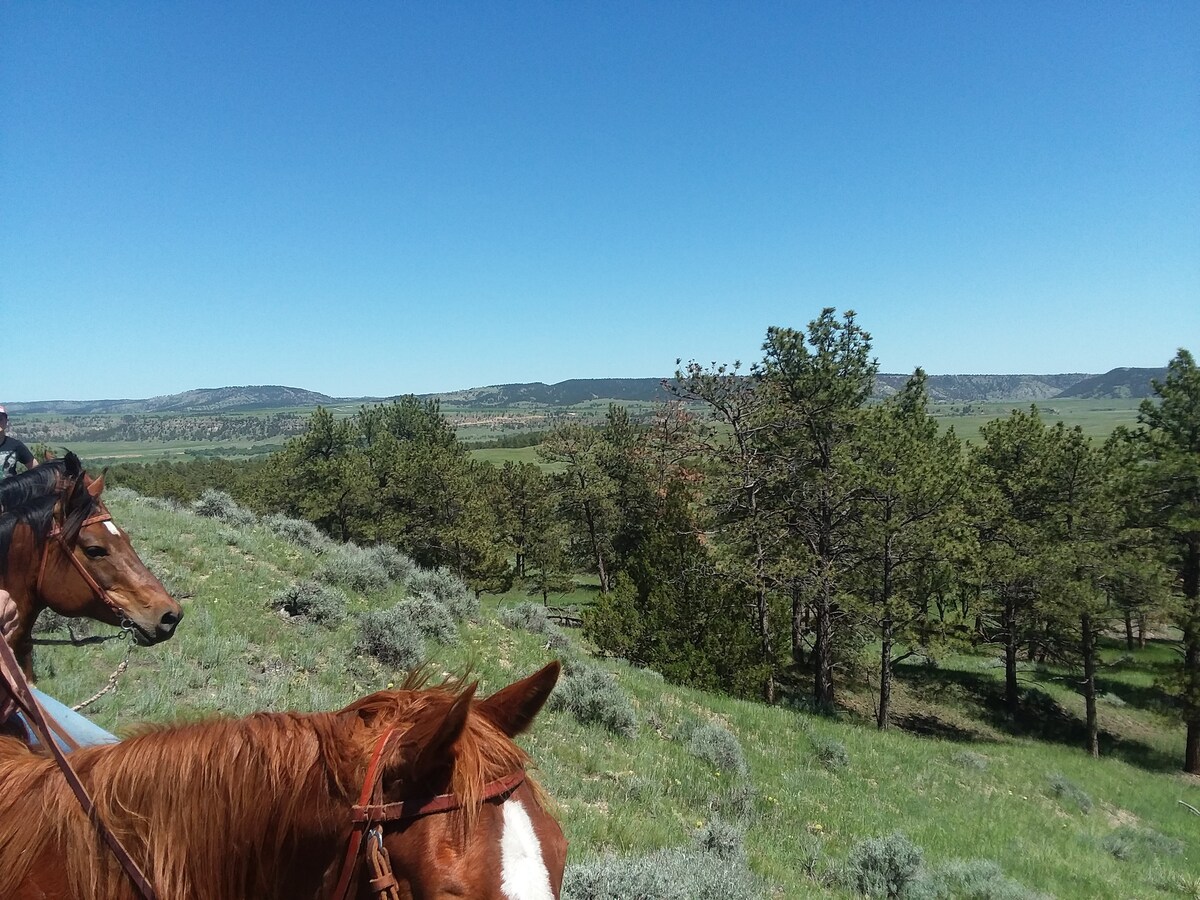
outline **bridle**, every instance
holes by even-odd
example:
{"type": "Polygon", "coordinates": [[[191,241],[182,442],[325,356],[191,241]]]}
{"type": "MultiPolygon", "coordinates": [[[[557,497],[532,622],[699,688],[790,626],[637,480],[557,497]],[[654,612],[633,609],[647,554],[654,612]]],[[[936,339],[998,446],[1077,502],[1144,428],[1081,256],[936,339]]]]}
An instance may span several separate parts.
{"type": "MultiPolygon", "coordinates": [[[[66,558],[72,564],[96,597],[111,609],[116,615],[122,628],[128,630],[134,627],[125,609],[118,604],[80,561],[66,541],[61,524],[56,519],[43,545],[36,584],[36,594],[42,597],[42,587],[52,544],[60,548],[66,558]]],[[[112,517],[106,510],[87,518],[80,526],[80,530],[91,525],[103,523],[112,523],[112,517]]],[[[109,524],[109,529],[116,529],[115,525],[109,524]]]]}
{"type": "MultiPolygon", "coordinates": [[[[355,864],[366,837],[370,837],[365,854],[370,873],[369,888],[381,900],[399,900],[398,885],[391,868],[390,860],[382,845],[383,823],[409,820],[463,808],[462,800],[454,793],[439,794],[419,802],[411,799],[388,803],[382,803],[381,761],[388,743],[397,729],[389,729],[378,739],[368,766],[358,803],[351,807],[351,831],[339,879],[329,900],[345,900],[348,894],[355,864]]],[[[486,802],[507,799],[526,779],[525,771],[520,769],[509,775],[484,785],[480,800],[486,802]]]]}

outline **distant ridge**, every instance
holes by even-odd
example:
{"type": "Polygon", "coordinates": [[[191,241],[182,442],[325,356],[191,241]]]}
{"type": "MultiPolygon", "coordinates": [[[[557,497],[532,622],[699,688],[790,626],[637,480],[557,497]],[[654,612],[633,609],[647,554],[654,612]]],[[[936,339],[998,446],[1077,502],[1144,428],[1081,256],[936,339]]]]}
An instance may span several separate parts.
{"type": "Polygon", "coordinates": [[[1164,381],[1168,371],[1166,367],[1152,368],[1129,368],[1123,367],[1114,369],[1105,374],[1086,377],[1062,392],[1060,396],[1066,398],[1099,399],[1147,398],[1153,396],[1153,380],[1164,381]]]}
{"type": "MultiPolygon", "coordinates": [[[[310,408],[322,406],[389,402],[397,397],[338,398],[300,388],[276,385],[260,385],[200,389],[145,399],[67,401],[54,400],[6,404],[10,413],[34,415],[110,415],[155,414],[196,415],[310,408]]],[[[1101,375],[1070,373],[1050,375],[1007,375],[997,374],[929,375],[927,384],[931,399],[936,402],[1032,402],[1054,398],[1116,399],[1152,397],[1151,380],[1165,378],[1166,368],[1119,368],[1101,375]]],[[[462,407],[481,409],[521,406],[568,407],[595,401],[658,402],[669,397],[662,378],[608,378],[604,379],[571,379],[554,384],[530,383],[496,385],[420,395],[424,399],[437,399],[447,409],[462,407]]],[[[897,392],[908,378],[908,374],[879,374],[874,396],[885,397],[897,392]]]]}

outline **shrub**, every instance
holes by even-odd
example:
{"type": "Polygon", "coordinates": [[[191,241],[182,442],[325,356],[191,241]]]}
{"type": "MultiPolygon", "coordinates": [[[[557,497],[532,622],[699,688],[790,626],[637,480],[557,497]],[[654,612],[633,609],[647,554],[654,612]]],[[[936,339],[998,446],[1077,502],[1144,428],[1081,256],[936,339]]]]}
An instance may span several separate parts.
{"type": "Polygon", "coordinates": [[[988,761],[986,757],[973,751],[967,750],[958,750],[951,755],[951,761],[964,768],[982,772],[988,768],[988,761]]]}
{"type": "Polygon", "coordinates": [[[336,626],[347,618],[347,598],[340,590],[314,581],[303,581],[292,585],[275,595],[271,601],[271,606],[293,617],[303,617],[322,625],[336,626]]]}
{"type": "Polygon", "coordinates": [[[727,729],[718,724],[708,723],[696,727],[689,738],[687,749],[691,755],[710,763],[722,771],[744,777],[748,771],[742,748],[736,737],[727,729]]]}
{"type": "Polygon", "coordinates": [[[922,866],[922,851],[902,833],[898,831],[887,836],[862,840],[853,846],[847,861],[845,873],[848,885],[865,897],[892,900],[906,897],[915,885],[922,866]]]}
{"type": "Polygon", "coordinates": [[[1051,793],[1058,799],[1072,801],[1084,814],[1089,813],[1093,805],[1092,799],[1086,792],[1062,775],[1056,773],[1047,776],[1049,781],[1051,793]]]}
{"type": "Polygon", "coordinates": [[[562,895],[563,900],[710,900],[756,900],[763,895],[744,861],[702,851],[676,849],[629,857],[608,857],[580,865],[569,866],[565,874],[562,895]]]}
{"type": "MultiPolygon", "coordinates": [[[[32,630],[34,635],[68,630],[71,621],[50,609],[44,609],[35,621],[32,630]]],[[[92,620],[87,619],[77,620],[79,627],[77,633],[88,633],[92,620]]]]}
{"type": "Polygon", "coordinates": [[[368,611],[359,618],[359,633],[355,648],[359,652],[366,653],[376,658],[386,665],[403,670],[415,670],[424,660],[424,646],[420,631],[415,626],[408,612],[399,605],[388,609],[368,611]]]}
{"type": "Polygon", "coordinates": [[[448,609],[441,603],[429,595],[421,595],[417,597],[402,601],[399,605],[408,615],[414,627],[424,636],[443,644],[456,644],[459,639],[459,632],[455,620],[448,609]]]}
{"type": "Polygon", "coordinates": [[[418,569],[416,563],[409,557],[393,545],[389,544],[379,544],[364,548],[365,555],[378,563],[387,573],[390,580],[404,585],[418,569]]]}
{"type": "Polygon", "coordinates": [[[744,861],[746,856],[744,847],[745,833],[741,828],[720,818],[713,818],[708,824],[700,828],[694,837],[700,850],[731,860],[744,861]]]}
{"type": "Polygon", "coordinates": [[[1155,857],[1167,855],[1177,855],[1182,853],[1183,847],[1179,842],[1150,828],[1141,828],[1125,825],[1113,831],[1101,841],[1101,846],[1117,860],[1128,861],[1143,857],[1155,857]]]}
{"type": "Polygon", "coordinates": [[[582,723],[600,725],[615,734],[632,738],[637,734],[637,720],[631,703],[610,675],[598,669],[576,663],[569,663],[565,668],[565,675],[549,699],[550,708],[566,710],[582,723]]]}
{"type": "Polygon", "coordinates": [[[548,648],[558,652],[568,650],[571,646],[570,638],[549,619],[546,609],[541,605],[533,603],[525,603],[502,609],[499,615],[501,623],[510,628],[517,628],[545,636],[548,648]]]}
{"type": "Polygon", "coordinates": [[[328,555],[326,560],[316,572],[314,577],[322,582],[366,594],[385,590],[389,582],[387,572],[374,557],[355,545],[343,545],[335,552],[328,555]]]}
{"type": "Polygon", "coordinates": [[[335,546],[334,541],[321,531],[313,523],[279,514],[273,514],[262,519],[262,524],[278,536],[292,544],[318,553],[326,553],[335,546]]]}
{"type": "Polygon", "coordinates": [[[1044,896],[1030,890],[1018,882],[1004,875],[999,865],[992,860],[976,859],[972,860],[951,860],[922,879],[921,890],[917,892],[922,900],[1041,900],[1044,896]]]}
{"type": "Polygon", "coordinates": [[[405,579],[406,588],[413,594],[429,594],[444,605],[457,620],[477,617],[479,610],[479,602],[475,595],[462,580],[444,568],[440,568],[436,570],[416,569],[405,579]]]}
{"type": "Polygon", "coordinates": [[[835,739],[815,734],[809,734],[817,758],[824,767],[831,770],[838,770],[846,768],[849,764],[849,755],[844,743],[835,739]]]}
{"type": "Polygon", "coordinates": [[[242,507],[226,492],[214,489],[207,489],[192,504],[193,511],[202,516],[217,519],[232,525],[241,526],[253,524],[256,520],[254,513],[242,507]]]}
{"type": "Polygon", "coordinates": [[[735,782],[719,792],[710,795],[708,806],[713,812],[740,822],[747,822],[753,818],[756,812],[757,790],[753,783],[746,778],[735,782]]]}

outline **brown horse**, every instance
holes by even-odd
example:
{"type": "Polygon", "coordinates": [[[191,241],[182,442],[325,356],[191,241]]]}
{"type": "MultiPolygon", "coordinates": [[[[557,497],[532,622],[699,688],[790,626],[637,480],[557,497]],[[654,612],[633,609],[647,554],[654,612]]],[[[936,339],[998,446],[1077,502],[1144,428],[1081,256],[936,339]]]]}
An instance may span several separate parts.
{"type": "Polygon", "coordinates": [[[0,587],[8,590],[19,609],[19,625],[8,639],[27,676],[32,676],[32,627],[44,607],[68,617],[86,617],[130,629],[138,643],[151,644],[170,638],[183,615],[181,608],[139,558],[126,533],[117,526],[102,501],[103,478],[89,479],[75,454],[68,454],[59,467],[56,460],[0,484],[0,587]]]}
{"type": "MultiPolygon", "coordinates": [[[[145,730],[118,744],[78,750],[70,759],[95,800],[97,813],[129,852],[162,900],[328,900],[346,885],[359,900],[376,896],[380,888],[361,873],[357,853],[348,854],[357,821],[380,822],[382,848],[395,874],[384,878],[387,895],[412,900],[458,897],[479,900],[558,900],[567,844],[535,784],[524,774],[529,758],[511,739],[530,725],[557,681],[559,666],[555,663],[481,701],[473,700],[474,688],[426,687],[412,677],[401,690],[375,693],[331,713],[258,713],[248,717],[145,730]]],[[[0,893],[6,900],[130,900],[138,896],[50,760],[11,740],[0,739],[0,893]]]]}

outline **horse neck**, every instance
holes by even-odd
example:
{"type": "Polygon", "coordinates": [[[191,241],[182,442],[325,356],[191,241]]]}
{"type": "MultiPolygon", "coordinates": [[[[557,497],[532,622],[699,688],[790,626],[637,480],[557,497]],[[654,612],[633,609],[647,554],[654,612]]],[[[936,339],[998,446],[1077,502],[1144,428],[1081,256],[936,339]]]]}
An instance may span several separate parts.
{"type": "MultiPolygon", "coordinates": [[[[109,823],[119,823],[118,833],[161,897],[200,900],[308,900],[316,897],[348,835],[350,798],[338,797],[317,736],[306,720],[328,715],[260,714],[245,720],[209,722],[136,735],[123,743],[77,751],[71,758],[90,786],[100,815],[109,823]]],[[[45,823],[47,846],[54,846],[71,872],[74,895],[135,898],[129,883],[108,854],[94,854],[95,832],[60,779],[48,779],[41,795],[17,801],[18,809],[0,795],[0,812],[45,823]]]]}
{"type": "Polygon", "coordinates": [[[0,587],[8,591],[18,609],[18,624],[6,637],[28,679],[33,681],[32,656],[32,634],[34,624],[38,616],[46,607],[38,591],[38,576],[41,559],[41,549],[36,544],[32,530],[28,525],[18,524],[14,530],[4,573],[0,578],[0,587]]]}

